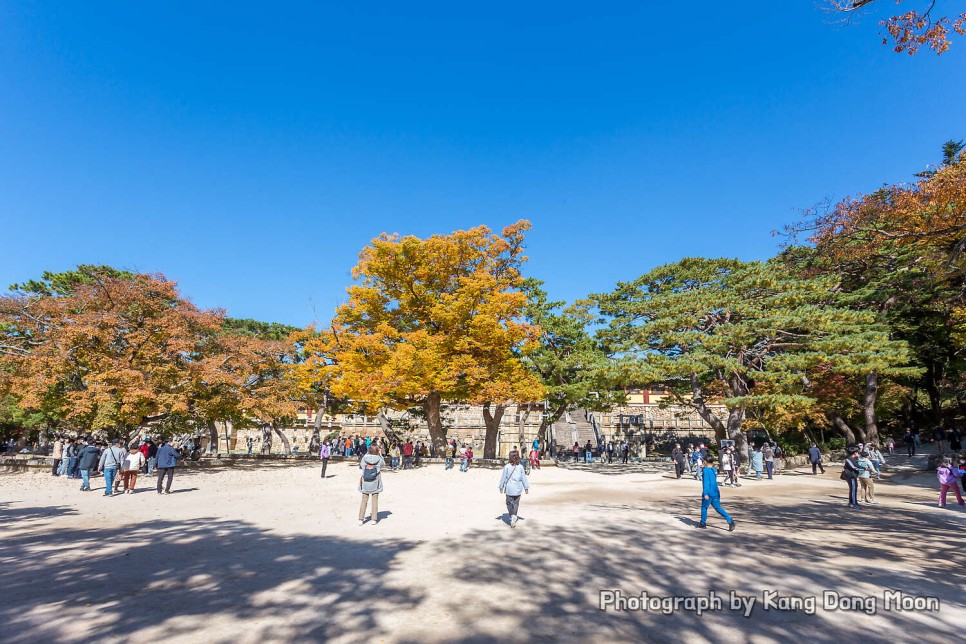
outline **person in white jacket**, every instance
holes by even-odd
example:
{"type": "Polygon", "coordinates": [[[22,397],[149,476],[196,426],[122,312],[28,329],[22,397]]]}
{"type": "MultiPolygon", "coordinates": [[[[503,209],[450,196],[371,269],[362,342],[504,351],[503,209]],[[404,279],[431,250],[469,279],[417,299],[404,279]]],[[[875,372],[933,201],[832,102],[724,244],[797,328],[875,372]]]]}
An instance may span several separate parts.
{"type": "Polygon", "coordinates": [[[513,450],[509,456],[509,462],[503,469],[499,486],[500,493],[506,493],[506,505],[509,515],[509,522],[511,528],[517,525],[520,499],[523,493],[529,494],[529,482],[521,462],[519,451],[513,450]]]}

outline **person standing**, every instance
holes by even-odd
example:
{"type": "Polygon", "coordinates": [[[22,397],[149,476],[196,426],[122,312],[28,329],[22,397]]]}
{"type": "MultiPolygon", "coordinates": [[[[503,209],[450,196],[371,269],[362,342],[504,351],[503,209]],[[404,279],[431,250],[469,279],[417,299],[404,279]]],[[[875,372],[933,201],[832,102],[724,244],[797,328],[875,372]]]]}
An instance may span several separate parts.
{"type": "Polygon", "coordinates": [[[506,505],[509,516],[509,524],[511,528],[516,528],[520,499],[523,493],[529,494],[529,482],[521,464],[520,453],[516,450],[511,450],[509,457],[509,462],[503,469],[499,486],[500,493],[506,495],[506,505]]]}
{"type": "Polygon", "coordinates": [[[572,451],[574,462],[575,464],[579,462],[579,459],[581,450],[578,442],[575,442],[573,447],[571,451],[572,451]]]}
{"type": "Polygon", "coordinates": [[[412,469],[413,465],[413,456],[414,448],[410,438],[402,447],[403,459],[403,469],[412,469]]]}
{"type": "Polygon", "coordinates": [[[626,439],[621,442],[622,463],[627,465],[629,457],[629,444],[626,439]]]}
{"type": "Polygon", "coordinates": [[[721,467],[726,481],[726,485],[730,486],[732,485],[733,461],[733,457],[730,448],[725,448],[721,454],[721,467]]]}
{"type": "Polygon", "coordinates": [[[469,467],[471,464],[473,457],[473,452],[471,446],[467,446],[466,451],[466,457],[464,463],[464,467],[463,472],[467,472],[469,467]]]}
{"type": "Polygon", "coordinates": [[[90,470],[96,466],[101,453],[94,444],[87,444],[79,453],[77,460],[77,467],[82,479],[81,491],[91,491],[90,482],[90,470]]]}
{"type": "Polygon", "coordinates": [[[916,446],[915,437],[910,429],[906,429],[902,439],[907,449],[907,456],[910,457],[914,456],[916,453],[916,446]]]}
{"type": "Polygon", "coordinates": [[[589,439],[584,447],[585,464],[593,464],[593,455],[594,449],[590,440],[589,439]]]}
{"type": "Polygon", "coordinates": [[[371,509],[370,520],[374,525],[379,523],[378,508],[378,495],[384,491],[381,471],[385,466],[385,462],[378,449],[371,446],[368,452],[360,459],[359,467],[362,472],[360,477],[359,490],[362,495],[359,513],[359,525],[362,526],[365,522],[365,514],[371,498],[371,509]]]}
{"type": "Polygon", "coordinates": [[[855,509],[860,509],[857,496],[858,478],[860,469],[857,456],[858,449],[855,446],[847,448],[847,457],[843,463],[843,470],[840,476],[847,483],[849,490],[849,507],[855,509]]]}
{"type": "Polygon", "coordinates": [[[888,453],[891,455],[895,453],[895,440],[890,436],[887,440],[886,444],[888,453]]]}
{"type": "Polygon", "coordinates": [[[706,528],[707,513],[709,506],[714,508],[716,512],[728,522],[729,532],[734,531],[736,527],[736,523],[732,518],[722,507],[720,501],[720,492],[717,482],[717,471],[714,466],[715,460],[713,454],[708,454],[705,458],[701,479],[703,492],[701,510],[701,520],[698,527],[702,528],[706,528]]]}
{"type": "Polygon", "coordinates": [[[862,502],[870,504],[879,504],[874,495],[874,479],[878,474],[870,457],[868,451],[862,451],[857,459],[857,463],[859,467],[858,479],[860,487],[862,502]]]}
{"type": "Polygon", "coordinates": [[[59,471],[63,458],[63,452],[64,444],[59,434],[55,439],[52,449],[52,456],[53,460],[51,472],[51,476],[59,476],[59,471]]]}
{"type": "Polygon", "coordinates": [[[158,446],[152,439],[147,442],[149,446],[147,458],[147,473],[149,476],[154,474],[156,469],[158,450],[158,446]]]}
{"type": "Polygon", "coordinates": [[[825,470],[822,461],[822,454],[820,449],[814,441],[808,449],[809,460],[811,464],[813,475],[817,475],[817,470],[821,469],[822,474],[825,474],[825,470]]]}
{"type": "Polygon", "coordinates": [[[756,480],[762,480],[763,462],[763,454],[760,448],[756,447],[752,453],[751,466],[755,473],[756,480]]]}
{"type": "Polygon", "coordinates": [[[445,456],[445,469],[448,470],[453,468],[454,462],[457,449],[456,442],[454,438],[446,447],[445,456]]]}
{"type": "Polygon", "coordinates": [[[157,451],[157,469],[158,473],[157,482],[157,490],[158,494],[168,495],[173,481],[174,473],[178,460],[183,460],[184,456],[177,450],[173,446],[173,439],[168,438],[164,440],[164,445],[157,451]],[[162,483],[167,476],[167,481],[162,492],[162,483]]]}
{"type": "Polygon", "coordinates": [[[122,475],[125,494],[133,494],[134,492],[138,475],[145,464],[145,457],[135,444],[132,444],[128,454],[126,455],[122,464],[122,475]]]}
{"type": "Polygon", "coordinates": [[[680,479],[684,473],[685,467],[685,456],[680,444],[676,443],[672,450],[671,457],[674,463],[675,469],[676,479],[680,479]]]}
{"type": "Polygon", "coordinates": [[[322,462],[321,478],[325,480],[327,466],[330,456],[330,451],[329,447],[327,443],[323,441],[320,447],[319,457],[322,462]]]}
{"type": "Polygon", "coordinates": [[[761,454],[764,461],[765,469],[767,473],[767,477],[769,480],[773,480],[774,463],[774,450],[768,442],[765,442],[761,449],[761,454]]]}
{"type": "Polygon", "coordinates": [[[103,472],[105,480],[105,496],[112,496],[114,493],[114,483],[116,477],[125,457],[125,452],[119,447],[120,439],[112,439],[110,446],[103,453],[100,458],[98,466],[98,470],[103,472]]]}

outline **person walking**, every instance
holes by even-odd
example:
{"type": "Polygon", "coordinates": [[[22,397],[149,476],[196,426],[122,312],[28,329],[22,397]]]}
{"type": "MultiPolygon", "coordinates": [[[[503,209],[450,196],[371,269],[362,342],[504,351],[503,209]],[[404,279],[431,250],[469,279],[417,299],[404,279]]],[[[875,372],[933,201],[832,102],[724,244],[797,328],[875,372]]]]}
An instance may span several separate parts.
{"type": "Polygon", "coordinates": [[[126,455],[124,451],[119,447],[120,439],[112,439],[109,447],[101,455],[98,466],[98,470],[104,474],[105,482],[105,496],[112,496],[114,493],[114,485],[115,479],[126,455]]]}
{"type": "Polygon", "coordinates": [[[825,474],[825,470],[822,461],[822,454],[820,449],[814,441],[809,448],[808,453],[813,475],[817,475],[817,470],[821,469],[822,474],[825,474]]]}
{"type": "Polygon", "coordinates": [[[63,458],[63,452],[64,444],[60,436],[57,435],[52,447],[52,459],[53,459],[51,471],[51,476],[59,476],[59,471],[63,458]]]}
{"type": "Polygon", "coordinates": [[[894,438],[890,436],[887,440],[886,444],[887,450],[890,455],[894,454],[895,450],[895,442],[894,438]]]}
{"type": "Polygon", "coordinates": [[[516,450],[512,450],[509,455],[509,463],[504,466],[499,485],[499,492],[506,495],[506,505],[509,516],[509,524],[511,528],[515,528],[517,523],[520,499],[523,494],[529,494],[529,482],[526,474],[521,464],[520,453],[516,450]]]}
{"type": "Polygon", "coordinates": [[[672,450],[671,457],[674,463],[676,479],[680,479],[685,471],[685,455],[679,443],[676,443],[672,450]]]}
{"type": "Polygon", "coordinates": [[[94,444],[89,444],[81,449],[77,458],[77,468],[80,473],[82,480],[81,491],[91,491],[90,482],[90,470],[96,466],[101,453],[94,444]]]}
{"type": "Polygon", "coordinates": [[[572,448],[572,452],[573,458],[575,464],[579,462],[579,458],[581,450],[578,442],[575,442],[572,448]]]}
{"type": "Polygon", "coordinates": [[[174,475],[174,470],[178,461],[185,458],[180,452],[173,447],[173,439],[169,438],[164,440],[164,445],[157,451],[157,490],[158,494],[169,495],[174,475]],[[167,481],[162,491],[164,478],[167,477],[167,481]]]}
{"type": "Polygon", "coordinates": [[[145,464],[146,459],[136,444],[132,444],[122,464],[121,474],[123,481],[124,494],[133,494],[134,492],[138,475],[145,464]]]}
{"type": "Polygon", "coordinates": [[[589,439],[584,447],[585,464],[593,464],[593,457],[594,449],[590,440],[589,439]]]}
{"type": "Polygon", "coordinates": [[[846,449],[847,457],[843,463],[843,469],[840,478],[846,481],[849,489],[849,507],[855,509],[860,509],[857,496],[858,478],[860,469],[857,456],[858,449],[853,446],[846,449]]]}
{"type": "Polygon", "coordinates": [[[948,457],[943,457],[940,465],[937,469],[937,478],[940,484],[939,507],[943,509],[946,505],[947,492],[950,490],[954,491],[959,506],[964,508],[964,500],[959,488],[957,480],[961,478],[966,472],[956,467],[952,463],[952,459],[948,457]]]}
{"type": "Polygon", "coordinates": [[[322,463],[321,478],[325,480],[327,466],[330,456],[330,450],[329,446],[326,442],[322,442],[320,448],[319,456],[322,463]]]}
{"type": "Polygon", "coordinates": [[[702,491],[701,520],[698,527],[702,528],[706,528],[707,513],[709,507],[713,507],[717,513],[725,519],[728,523],[728,532],[734,531],[736,527],[736,523],[728,513],[722,507],[720,501],[720,492],[717,482],[717,471],[714,466],[715,460],[713,454],[709,454],[705,457],[701,481],[702,479],[702,491]]]}
{"type": "Polygon", "coordinates": [[[370,520],[374,525],[379,523],[378,508],[378,495],[384,491],[381,473],[386,464],[377,447],[370,446],[368,453],[363,456],[358,466],[362,471],[359,484],[359,490],[362,496],[359,512],[359,526],[364,525],[366,510],[371,498],[371,509],[370,520]]]}

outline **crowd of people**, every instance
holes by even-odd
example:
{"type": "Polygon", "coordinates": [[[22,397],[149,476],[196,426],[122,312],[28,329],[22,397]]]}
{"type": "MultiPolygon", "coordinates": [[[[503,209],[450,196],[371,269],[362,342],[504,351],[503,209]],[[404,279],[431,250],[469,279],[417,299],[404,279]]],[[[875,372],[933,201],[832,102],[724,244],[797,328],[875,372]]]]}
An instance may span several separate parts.
{"type": "MultiPolygon", "coordinates": [[[[157,476],[156,487],[158,494],[170,494],[177,462],[187,459],[197,447],[195,440],[185,439],[176,448],[171,438],[156,442],[151,439],[138,440],[125,445],[118,439],[107,441],[83,437],[57,436],[52,445],[51,476],[80,480],[80,491],[92,491],[91,478],[103,475],[105,496],[135,493],[139,475],[157,476]]],[[[701,528],[706,527],[707,510],[712,507],[728,522],[729,530],[735,530],[735,522],[721,506],[718,476],[730,487],[740,487],[743,467],[744,477],[759,481],[773,478],[782,472],[784,455],[780,446],[771,441],[748,445],[747,453],[737,449],[729,440],[722,445],[716,458],[704,443],[675,444],[671,454],[676,479],[680,479],[687,474],[702,483],[701,528]]],[[[367,510],[372,524],[379,523],[378,497],[384,488],[382,473],[384,469],[407,470],[420,466],[420,459],[430,457],[434,451],[422,441],[366,437],[336,436],[322,443],[319,454],[324,479],[330,457],[357,458],[360,471],[359,490],[362,495],[359,514],[360,525],[364,524],[367,510]]],[[[875,485],[880,478],[887,459],[877,443],[848,445],[840,477],[848,485],[848,508],[855,509],[877,504],[875,485]]],[[[512,528],[517,525],[520,497],[529,492],[529,475],[540,466],[541,443],[535,439],[525,450],[515,445],[502,472],[498,488],[506,496],[507,522],[512,528]]],[[[958,432],[937,430],[933,438],[940,459],[936,473],[940,488],[939,506],[945,508],[948,494],[953,492],[960,507],[966,505],[961,487],[966,470],[966,455],[959,453],[962,448],[958,432]]],[[[574,461],[612,463],[617,457],[627,462],[628,442],[602,442],[595,448],[589,440],[583,448],[576,442],[572,450],[574,461]]],[[[458,459],[461,472],[468,472],[474,457],[472,447],[452,437],[443,448],[444,470],[452,469],[458,459]]],[[[812,475],[825,474],[824,456],[817,444],[812,443],[807,452],[812,475]]],[[[901,439],[911,457],[919,446],[919,435],[907,430],[901,439]]],[[[888,454],[895,454],[896,442],[888,437],[883,445],[888,454]]]]}
{"type": "Polygon", "coordinates": [[[91,479],[99,475],[104,475],[104,496],[135,493],[139,474],[151,476],[157,473],[157,493],[170,494],[175,468],[178,462],[188,457],[194,449],[194,445],[184,443],[177,449],[172,438],[164,439],[160,445],[151,439],[136,440],[125,446],[119,438],[110,441],[96,440],[89,437],[67,437],[57,436],[53,442],[51,476],[81,481],[80,491],[92,491],[91,479]]]}

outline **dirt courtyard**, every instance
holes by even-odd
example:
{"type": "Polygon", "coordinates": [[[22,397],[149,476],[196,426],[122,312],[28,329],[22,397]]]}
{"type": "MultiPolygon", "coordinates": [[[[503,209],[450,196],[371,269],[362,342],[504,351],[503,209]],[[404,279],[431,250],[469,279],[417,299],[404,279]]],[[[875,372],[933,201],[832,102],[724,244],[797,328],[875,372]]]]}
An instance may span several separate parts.
{"type": "Polygon", "coordinates": [[[439,465],[385,475],[385,491],[380,497],[380,524],[357,525],[359,471],[348,464],[332,463],[324,481],[313,464],[178,470],[171,496],[155,494],[154,481],[142,476],[137,494],[103,498],[103,478],[94,479],[94,492],[79,493],[79,482],[42,474],[0,474],[0,640],[7,643],[103,641],[256,642],[273,641],[402,642],[467,641],[771,642],[804,639],[813,642],[877,640],[945,642],[958,640],[966,628],[966,514],[951,500],[947,509],[938,508],[935,474],[896,472],[878,484],[879,505],[851,511],[846,506],[846,487],[832,468],[823,477],[792,471],[771,481],[745,481],[741,489],[722,488],[723,505],[738,522],[733,534],[712,510],[706,530],[697,529],[701,484],[659,472],[604,467],[597,473],[550,467],[531,475],[531,493],[522,500],[519,526],[512,530],[503,520],[505,508],[496,470],[446,471],[439,465]],[[632,601],[622,610],[600,610],[601,591],[620,591],[625,598],[649,597],[643,608],[632,601]],[[704,597],[708,604],[700,616],[695,598],[672,605],[673,597],[704,597]],[[901,594],[920,609],[897,610],[896,600],[901,594]]]}

